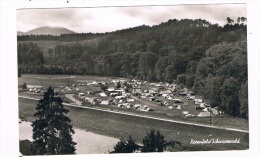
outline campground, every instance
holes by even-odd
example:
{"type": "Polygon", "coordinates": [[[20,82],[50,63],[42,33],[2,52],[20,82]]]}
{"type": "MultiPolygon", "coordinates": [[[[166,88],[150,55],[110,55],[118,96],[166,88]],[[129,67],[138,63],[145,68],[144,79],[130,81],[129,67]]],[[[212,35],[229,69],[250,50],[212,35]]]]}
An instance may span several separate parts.
{"type": "MultiPolygon", "coordinates": [[[[169,106],[179,105],[179,103],[173,103],[160,95],[156,98],[161,102],[166,102],[170,104],[166,105],[158,105],[158,103],[150,100],[149,97],[142,97],[131,94],[128,99],[134,99],[134,104],[140,104],[143,106],[148,106],[154,110],[152,111],[144,111],[122,106],[120,107],[116,104],[102,105],[98,104],[92,105],[77,95],[84,92],[86,97],[100,99],[105,99],[105,98],[99,95],[100,87],[93,85],[86,85],[95,82],[100,82],[105,81],[110,82],[117,79],[123,80],[123,78],[109,78],[93,76],[75,76],[75,77],[60,75],[24,75],[18,79],[19,91],[19,96],[26,96],[39,99],[43,96],[39,93],[38,93],[21,90],[21,86],[25,83],[28,85],[40,85],[45,87],[52,86],[63,100],[65,102],[76,106],[66,106],[70,111],[68,115],[72,121],[72,125],[78,128],[91,132],[120,139],[121,138],[127,138],[130,134],[136,141],[141,143],[142,139],[150,129],[160,130],[161,133],[165,135],[167,140],[173,140],[180,141],[183,145],[183,147],[176,147],[173,151],[227,150],[239,150],[248,149],[249,145],[249,137],[248,133],[219,129],[202,127],[164,121],[159,120],[120,114],[115,114],[111,112],[105,112],[97,110],[85,109],[77,107],[78,106],[84,106],[93,108],[127,113],[146,116],[166,119],[199,124],[209,125],[211,119],[211,126],[224,127],[244,130],[248,130],[248,121],[244,119],[236,118],[224,114],[210,117],[186,117],[183,115],[183,111],[189,111],[190,114],[195,115],[199,112],[193,108],[197,106],[192,101],[187,99],[186,96],[173,96],[183,101],[180,105],[182,109],[169,109],[169,106]],[[191,144],[191,139],[196,140],[210,139],[229,140],[240,139],[240,143],[232,144],[204,144],[203,146],[200,144],[191,144]],[[70,91],[66,91],[64,86],[69,85],[72,90],[70,91]],[[93,95],[88,93],[89,91],[98,92],[93,95]],[[75,101],[83,103],[80,105],[75,104],[75,101]],[[73,96],[68,99],[67,95],[73,96]]],[[[33,121],[34,119],[33,115],[37,101],[21,98],[19,98],[19,117],[26,121],[33,121]]],[[[146,84],[141,87],[147,89],[153,88],[153,85],[146,84]]],[[[106,99],[116,100],[114,97],[109,96],[106,99]]],[[[114,86],[111,82],[108,87],[114,86]]]]}

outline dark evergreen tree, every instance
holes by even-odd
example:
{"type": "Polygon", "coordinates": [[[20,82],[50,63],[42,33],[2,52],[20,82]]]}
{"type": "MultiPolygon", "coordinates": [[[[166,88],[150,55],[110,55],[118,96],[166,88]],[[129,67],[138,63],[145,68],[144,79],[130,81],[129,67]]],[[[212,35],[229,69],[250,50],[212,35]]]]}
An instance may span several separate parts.
{"type": "Polygon", "coordinates": [[[72,125],[70,124],[71,120],[66,115],[69,111],[63,107],[61,98],[55,95],[53,87],[49,87],[46,93],[44,94],[43,99],[40,99],[36,107],[37,112],[34,115],[36,119],[32,124],[33,130],[33,148],[32,150],[35,155],[53,155],[70,154],[74,154],[76,149],[75,148],[76,143],[72,139],[72,135],[74,132],[72,125]]]}
{"type": "Polygon", "coordinates": [[[25,82],[22,87],[23,89],[27,89],[27,84],[25,82]]]}
{"type": "Polygon", "coordinates": [[[100,89],[104,91],[109,88],[108,87],[108,86],[103,84],[100,84],[100,89]]]}
{"type": "Polygon", "coordinates": [[[157,132],[153,129],[148,132],[146,136],[143,140],[143,145],[141,149],[141,152],[162,152],[166,151],[168,147],[173,147],[177,144],[179,144],[181,147],[181,143],[178,141],[169,141],[165,140],[165,136],[161,134],[159,130],[157,132]]]}
{"type": "Polygon", "coordinates": [[[120,140],[114,147],[114,151],[110,152],[111,153],[124,153],[143,152],[163,152],[165,151],[170,147],[174,148],[176,145],[177,144],[182,147],[181,142],[177,141],[169,141],[165,140],[164,134],[163,136],[158,129],[157,133],[153,128],[150,132],[148,132],[146,136],[143,140],[143,145],[140,145],[135,142],[132,138],[133,137],[129,136],[128,140],[120,139],[120,140]]]}
{"type": "Polygon", "coordinates": [[[121,85],[120,81],[116,83],[116,87],[117,89],[121,88],[121,85]]]}
{"type": "Polygon", "coordinates": [[[110,152],[113,153],[132,153],[140,149],[140,146],[137,144],[136,143],[132,138],[130,135],[127,141],[123,140],[125,139],[120,139],[120,140],[114,147],[114,151],[110,152]]]}

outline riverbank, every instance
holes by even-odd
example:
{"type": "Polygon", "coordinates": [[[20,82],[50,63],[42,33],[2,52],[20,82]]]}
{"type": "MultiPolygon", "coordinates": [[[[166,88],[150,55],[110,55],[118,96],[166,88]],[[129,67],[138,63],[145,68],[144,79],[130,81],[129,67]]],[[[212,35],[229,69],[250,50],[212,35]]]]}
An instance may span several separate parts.
{"type": "MultiPolygon", "coordinates": [[[[73,137],[73,141],[77,143],[76,148],[76,154],[104,154],[108,153],[113,150],[113,148],[119,140],[119,139],[114,138],[112,137],[101,135],[90,132],[77,128],[74,127],[75,134],[73,134],[72,139],[73,137]]],[[[27,140],[32,141],[32,131],[31,122],[22,121],[19,125],[19,139],[22,140],[29,139],[27,140]]]]}

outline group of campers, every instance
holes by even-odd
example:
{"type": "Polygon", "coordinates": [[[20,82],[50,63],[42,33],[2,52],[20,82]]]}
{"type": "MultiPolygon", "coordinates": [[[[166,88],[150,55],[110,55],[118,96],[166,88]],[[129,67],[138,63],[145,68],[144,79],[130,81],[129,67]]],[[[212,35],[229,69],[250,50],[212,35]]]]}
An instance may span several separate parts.
{"type": "MultiPolygon", "coordinates": [[[[127,109],[131,108],[135,110],[144,111],[148,112],[149,111],[154,111],[154,109],[151,102],[151,107],[147,105],[141,105],[140,100],[145,99],[153,102],[159,106],[167,106],[168,109],[173,110],[181,110],[183,116],[188,117],[207,117],[215,115],[219,115],[220,113],[217,108],[211,108],[211,106],[204,102],[203,99],[195,97],[195,93],[191,91],[187,91],[187,89],[182,92],[178,93],[176,91],[176,86],[178,85],[159,82],[158,84],[154,83],[150,83],[145,90],[142,85],[148,84],[146,81],[144,82],[138,80],[134,80],[123,83],[131,84],[133,90],[127,91],[125,90],[124,86],[120,88],[116,88],[118,80],[114,80],[109,83],[114,84],[114,88],[111,87],[99,92],[92,91],[82,92],[78,93],[78,97],[83,100],[83,104],[88,104],[92,106],[95,105],[113,105],[118,107],[127,109]],[[189,105],[187,103],[183,103],[184,98],[194,102],[195,105],[194,110],[198,110],[197,115],[192,114],[188,111],[182,110],[183,106],[189,105]],[[138,101],[138,103],[135,102],[138,101]]],[[[94,83],[90,83],[86,85],[93,85],[97,86],[100,84],[109,84],[107,83],[100,83],[95,81],[94,83]]]]}

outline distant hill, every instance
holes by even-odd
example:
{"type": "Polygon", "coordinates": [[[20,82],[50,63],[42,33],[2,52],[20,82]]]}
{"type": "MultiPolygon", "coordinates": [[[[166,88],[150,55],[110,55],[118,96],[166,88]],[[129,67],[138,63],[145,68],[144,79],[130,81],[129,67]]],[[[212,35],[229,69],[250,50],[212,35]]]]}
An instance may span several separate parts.
{"type": "Polygon", "coordinates": [[[19,31],[18,30],[17,35],[53,35],[58,36],[62,34],[67,34],[76,33],[66,28],[62,27],[53,27],[45,26],[43,27],[36,28],[27,32],[23,32],[19,31]]]}
{"type": "Polygon", "coordinates": [[[17,35],[25,35],[25,32],[17,31],[17,35]]]}

